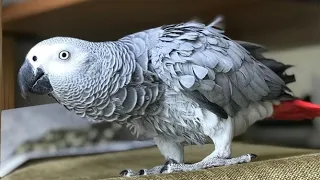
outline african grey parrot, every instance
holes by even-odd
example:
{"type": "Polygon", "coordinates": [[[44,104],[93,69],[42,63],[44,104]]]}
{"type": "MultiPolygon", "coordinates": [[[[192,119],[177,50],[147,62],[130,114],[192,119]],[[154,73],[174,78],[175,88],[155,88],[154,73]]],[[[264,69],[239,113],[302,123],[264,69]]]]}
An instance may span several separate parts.
{"type": "Polygon", "coordinates": [[[231,144],[233,137],[241,134],[251,125],[257,121],[272,117],[287,119],[296,119],[311,118],[319,115],[320,107],[314,108],[313,104],[305,102],[293,96],[286,84],[294,81],[294,77],[283,74],[286,68],[291,67],[264,57],[261,52],[263,48],[256,44],[240,41],[235,41],[227,37],[222,29],[217,28],[217,19],[210,24],[206,25],[197,21],[191,21],[179,24],[165,25],[128,35],[116,41],[92,42],[70,37],[55,37],[41,41],[37,44],[27,53],[25,61],[18,73],[18,81],[22,96],[26,97],[30,93],[50,95],[59,103],[80,116],[85,117],[92,122],[100,122],[105,121],[123,124],[132,129],[133,133],[146,138],[153,138],[160,151],[166,160],[165,164],[149,169],[143,169],[137,172],[128,169],[121,172],[122,176],[144,175],[194,170],[249,162],[257,156],[253,154],[247,154],[237,157],[231,158],[231,144]],[[215,146],[215,150],[200,162],[193,164],[184,164],[184,146],[192,144],[201,145],[213,142],[215,146]]]}

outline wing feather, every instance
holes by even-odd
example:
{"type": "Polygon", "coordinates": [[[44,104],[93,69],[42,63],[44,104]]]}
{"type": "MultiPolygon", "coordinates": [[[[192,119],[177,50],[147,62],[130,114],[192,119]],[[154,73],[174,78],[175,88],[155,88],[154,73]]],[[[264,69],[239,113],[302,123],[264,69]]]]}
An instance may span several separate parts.
{"type": "Polygon", "coordinates": [[[273,100],[284,94],[284,90],[289,90],[282,79],[272,71],[253,57],[243,46],[252,46],[243,42],[234,41],[224,35],[222,31],[212,26],[208,26],[194,21],[181,24],[170,25],[161,27],[163,32],[159,39],[159,43],[154,47],[150,49],[151,61],[151,65],[154,70],[162,80],[174,89],[182,92],[199,103],[203,103],[205,107],[213,111],[221,117],[233,116],[242,108],[248,107],[251,102],[255,102],[263,100],[273,100]]]}

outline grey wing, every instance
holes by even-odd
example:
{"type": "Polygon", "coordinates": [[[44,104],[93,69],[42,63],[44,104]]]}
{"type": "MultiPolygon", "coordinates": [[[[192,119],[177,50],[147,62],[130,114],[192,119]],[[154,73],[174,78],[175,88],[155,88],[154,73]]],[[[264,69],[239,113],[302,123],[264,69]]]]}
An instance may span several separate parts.
{"type": "Polygon", "coordinates": [[[290,91],[286,86],[283,80],[267,67],[254,59],[247,50],[236,42],[223,35],[223,31],[197,22],[189,22],[182,24],[163,26],[163,32],[157,45],[150,50],[151,58],[151,66],[161,79],[168,85],[176,90],[185,94],[221,117],[233,116],[241,109],[249,106],[250,102],[255,102],[263,100],[272,100],[287,95],[286,91],[290,91]]]}

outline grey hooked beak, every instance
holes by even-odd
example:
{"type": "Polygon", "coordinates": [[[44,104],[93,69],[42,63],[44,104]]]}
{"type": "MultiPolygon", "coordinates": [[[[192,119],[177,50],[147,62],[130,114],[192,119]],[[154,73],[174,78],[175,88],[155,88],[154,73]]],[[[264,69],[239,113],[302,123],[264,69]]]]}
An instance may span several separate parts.
{"type": "Polygon", "coordinates": [[[50,93],[53,89],[47,76],[40,67],[36,69],[36,74],[34,74],[34,71],[32,66],[28,60],[25,60],[18,73],[18,83],[21,93],[22,97],[26,99],[30,93],[32,93],[42,95],[50,93]]]}

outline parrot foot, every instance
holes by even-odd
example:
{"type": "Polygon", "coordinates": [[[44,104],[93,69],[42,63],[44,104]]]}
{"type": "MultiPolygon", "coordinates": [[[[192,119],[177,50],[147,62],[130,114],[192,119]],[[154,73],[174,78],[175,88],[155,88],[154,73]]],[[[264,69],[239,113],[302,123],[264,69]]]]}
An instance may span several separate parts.
{"type": "Polygon", "coordinates": [[[210,157],[210,156],[201,161],[197,163],[191,164],[179,164],[171,160],[172,161],[169,160],[163,167],[160,171],[160,173],[165,173],[180,172],[184,172],[197,170],[210,168],[215,167],[231,165],[246,163],[250,162],[253,159],[257,157],[255,154],[247,154],[238,157],[225,159],[214,157],[210,157]]]}
{"type": "Polygon", "coordinates": [[[125,176],[128,177],[138,175],[137,173],[130,169],[127,169],[122,171],[118,174],[121,176],[125,176]]]}
{"type": "Polygon", "coordinates": [[[160,171],[163,167],[163,165],[159,165],[161,166],[156,166],[150,169],[142,169],[137,172],[134,171],[130,169],[127,169],[120,172],[120,176],[124,176],[129,177],[134,176],[145,175],[160,174],[160,171]]]}

